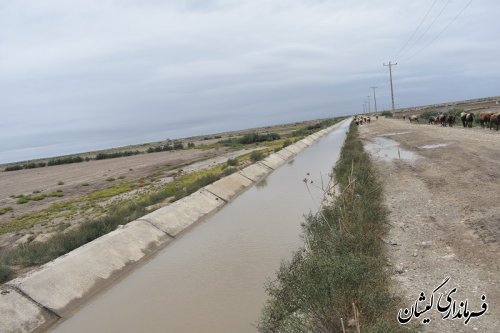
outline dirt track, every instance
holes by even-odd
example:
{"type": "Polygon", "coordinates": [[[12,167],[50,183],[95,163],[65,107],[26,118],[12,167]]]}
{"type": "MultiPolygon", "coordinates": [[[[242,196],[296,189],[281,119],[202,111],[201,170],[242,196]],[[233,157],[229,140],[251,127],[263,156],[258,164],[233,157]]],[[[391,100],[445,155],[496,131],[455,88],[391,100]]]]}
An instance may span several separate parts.
{"type": "Polygon", "coordinates": [[[487,311],[484,315],[471,319],[468,325],[464,325],[464,319],[442,320],[442,315],[434,308],[420,318],[413,318],[411,322],[421,322],[424,317],[432,320],[424,326],[424,332],[500,332],[500,250],[500,133],[482,129],[446,128],[437,126],[410,124],[406,121],[379,118],[366,125],[361,125],[361,136],[372,154],[385,188],[386,204],[390,211],[391,229],[385,240],[387,244],[388,267],[393,273],[393,288],[401,297],[400,308],[410,308],[422,290],[428,299],[433,290],[447,277],[451,277],[449,281],[435,296],[442,292],[446,294],[456,286],[457,292],[452,295],[457,304],[468,299],[469,311],[480,311],[482,303],[481,296],[486,295],[487,311]]]}

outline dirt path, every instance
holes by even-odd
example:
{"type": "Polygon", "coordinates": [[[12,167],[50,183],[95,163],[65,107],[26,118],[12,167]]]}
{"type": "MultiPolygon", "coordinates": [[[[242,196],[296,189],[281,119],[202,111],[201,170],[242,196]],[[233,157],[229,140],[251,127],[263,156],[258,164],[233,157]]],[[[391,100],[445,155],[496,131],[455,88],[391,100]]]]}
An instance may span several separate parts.
{"type": "Polygon", "coordinates": [[[489,310],[483,315],[473,319],[465,326],[464,318],[443,320],[435,305],[429,312],[419,318],[413,318],[410,322],[422,322],[424,318],[430,318],[430,323],[424,325],[424,332],[500,332],[500,254],[499,250],[500,230],[500,133],[481,129],[445,128],[435,126],[410,124],[401,120],[379,119],[361,127],[361,134],[367,148],[371,152],[385,187],[386,204],[390,211],[391,228],[386,240],[388,253],[388,267],[393,273],[393,288],[401,297],[400,308],[411,308],[423,290],[428,302],[432,292],[447,277],[451,278],[434,296],[446,295],[454,286],[458,290],[450,296],[459,303],[467,299],[469,311],[479,312],[483,303],[481,296],[485,295],[489,310]]]}

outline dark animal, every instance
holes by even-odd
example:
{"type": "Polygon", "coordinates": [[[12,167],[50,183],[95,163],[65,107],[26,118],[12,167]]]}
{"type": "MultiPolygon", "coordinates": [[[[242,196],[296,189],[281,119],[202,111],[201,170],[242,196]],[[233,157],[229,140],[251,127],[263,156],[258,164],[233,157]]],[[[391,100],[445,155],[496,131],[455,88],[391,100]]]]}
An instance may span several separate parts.
{"type": "Polygon", "coordinates": [[[410,123],[414,121],[416,121],[418,124],[419,120],[418,122],[418,116],[414,115],[410,116],[409,119],[410,123]]]}
{"type": "Polygon", "coordinates": [[[433,116],[430,116],[428,120],[429,124],[432,124],[433,125],[437,123],[437,117],[433,116]]]}
{"type": "Polygon", "coordinates": [[[376,120],[378,120],[378,115],[376,115],[376,120]]]}
{"type": "Polygon", "coordinates": [[[452,127],[454,123],[455,125],[456,119],[455,115],[451,115],[451,114],[447,116],[447,122],[449,127],[452,127]]]}
{"type": "Polygon", "coordinates": [[[466,117],[467,117],[467,113],[465,112],[461,112],[460,117],[461,120],[464,128],[465,128],[467,124],[466,117]]]}
{"type": "Polygon", "coordinates": [[[403,120],[405,120],[406,119],[404,115],[403,116],[403,120]]]}
{"type": "Polygon", "coordinates": [[[441,126],[445,127],[446,125],[446,115],[442,114],[441,113],[438,118],[441,125],[441,126]]]}

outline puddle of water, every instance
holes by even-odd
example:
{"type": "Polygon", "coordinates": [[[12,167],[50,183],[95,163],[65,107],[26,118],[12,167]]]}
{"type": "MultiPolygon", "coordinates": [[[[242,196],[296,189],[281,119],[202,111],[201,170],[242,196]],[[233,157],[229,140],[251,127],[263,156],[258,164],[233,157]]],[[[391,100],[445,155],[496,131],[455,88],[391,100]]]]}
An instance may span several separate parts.
{"type": "Polygon", "coordinates": [[[405,134],[411,133],[411,131],[406,131],[404,132],[393,132],[384,134],[380,134],[380,136],[393,136],[405,134]]]}
{"type": "Polygon", "coordinates": [[[431,149],[443,147],[449,146],[452,143],[440,143],[438,144],[432,144],[421,146],[418,148],[427,149],[431,149]]]}
{"type": "Polygon", "coordinates": [[[251,187],[222,209],[170,244],[142,267],[132,272],[111,288],[98,295],[71,317],[54,328],[53,332],[124,332],[194,332],[215,333],[224,332],[253,333],[257,331],[254,325],[259,318],[261,310],[267,298],[264,287],[266,282],[273,277],[283,259],[290,258],[293,252],[303,245],[300,234],[304,214],[317,209],[323,197],[322,192],[312,185],[309,192],[302,180],[306,177],[316,184],[321,184],[336,162],[350,122],[346,122],[295,157],[293,164],[285,164],[271,174],[257,186],[251,187]]]}
{"type": "Polygon", "coordinates": [[[373,143],[369,143],[365,144],[365,148],[374,156],[378,158],[386,161],[390,161],[398,159],[403,160],[416,160],[420,156],[410,151],[408,151],[400,147],[399,143],[393,140],[381,137],[375,137],[373,143]]]}

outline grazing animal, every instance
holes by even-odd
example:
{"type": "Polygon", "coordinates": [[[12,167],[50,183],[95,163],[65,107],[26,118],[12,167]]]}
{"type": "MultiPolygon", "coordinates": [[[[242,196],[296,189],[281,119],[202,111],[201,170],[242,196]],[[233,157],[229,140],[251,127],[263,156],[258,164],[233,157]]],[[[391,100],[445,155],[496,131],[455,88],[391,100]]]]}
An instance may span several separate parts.
{"type": "Polygon", "coordinates": [[[372,118],[368,117],[366,118],[368,123],[370,123],[371,119],[372,118]]]}
{"type": "Polygon", "coordinates": [[[376,120],[378,120],[378,115],[376,115],[376,120]]]}
{"type": "Polygon", "coordinates": [[[407,119],[406,118],[403,114],[403,120],[407,119]]]}
{"type": "Polygon", "coordinates": [[[460,117],[464,128],[466,127],[467,123],[466,118],[468,114],[469,113],[463,112],[461,112],[460,117]]]}
{"type": "Polygon", "coordinates": [[[433,125],[437,123],[437,117],[433,116],[430,116],[428,120],[429,124],[432,124],[433,125]]]}
{"type": "Polygon", "coordinates": [[[484,128],[487,126],[487,122],[489,125],[491,116],[494,113],[490,112],[481,112],[479,116],[480,118],[480,123],[482,128],[484,128]]]}
{"type": "Polygon", "coordinates": [[[456,119],[455,115],[451,115],[451,114],[447,116],[447,122],[449,127],[452,127],[454,123],[455,125],[456,119]]]}
{"type": "Polygon", "coordinates": [[[500,123],[500,113],[495,113],[497,114],[492,114],[490,117],[490,122],[489,126],[490,130],[495,123],[496,127],[497,132],[498,131],[500,123]]]}
{"type": "Polygon", "coordinates": [[[445,127],[446,125],[446,115],[442,114],[440,114],[438,120],[439,118],[439,121],[441,125],[441,126],[445,127]]]}
{"type": "Polygon", "coordinates": [[[467,113],[466,119],[466,123],[467,127],[473,128],[472,127],[474,118],[474,114],[472,113],[467,113]]]}
{"type": "Polygon", "coordinates": [[[418,116],[414,115],[410,116],[409,119],[410,123],[414,121],[416,121],[418,124],[419,120],[418,122],[418,116]]]}

